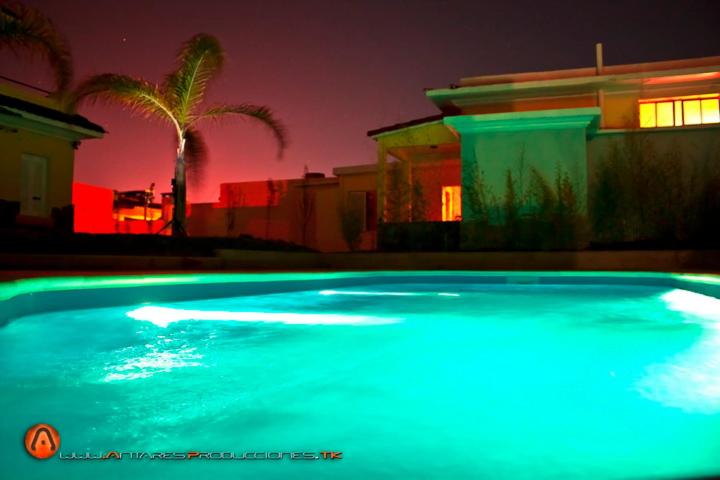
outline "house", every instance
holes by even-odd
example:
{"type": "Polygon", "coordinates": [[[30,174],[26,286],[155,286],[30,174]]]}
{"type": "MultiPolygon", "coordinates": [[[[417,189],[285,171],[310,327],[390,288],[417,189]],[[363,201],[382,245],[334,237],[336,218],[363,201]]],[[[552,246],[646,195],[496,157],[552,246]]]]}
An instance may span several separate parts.
{"type": "Polygon", "coordinates": [[[686,163],[713,161],[720,145],[720,57],[713,57],[624,65],[603,65],[602,46],[598,45],[595,67],[553,71],[470,77],[448,87],[427,90],[424,95],[440,110],[438,115],[370,131],[368,135],[377,143],[377,211],[384,222],[412,221],[412,191],[424,190],[428,221],[461,221],[465,239],[473,234],[466,224],[479,222],[502,223],[504,218],[487,218],[487,198],[491,197],[501,204],[527,187],[530,176],[545,179],[546,184],[553,185],[560,179],[569,185],[581,213],[587,213],[589,202],[588,194],[598,164],[623,142],[640,142],[646,151],[667,152],[673,150],[686,163]],[[394,212],[397,187],[390,188],[392,182],[403,187],[405,209],[398,219],[394,212]],[[401,172],[402,181],[388,180],[387,165],[396,165],[396,171],[401,172]],[[419,187],[413,186],[419,177],[419,187]]]}
{"type": "Polygon", "coordinates": [[[30,227],[72,229],[72,189],[75,151],[82,140],[101,138],[105,132],[102,127],[79,115],[63,111],[58,101],[44,92],[25,85],[5,81],[0,83],[0,228],[30,227]]]}
{"type": "Polygon", "coordinates": [[[368,136],[376,142],[377,156],[374,163],[333,168],[333,176],[307,172],[302,178],[221,184],[219,201],[192,205],[187,227],[190,236],[252,236],[293,242],[323,251],[347,251],[349,244],[362,250],[393,249],[578,248],[590,241],[615,242],[699,238],[720,242],[720,227],[714,228],[720,209],[720,57],[713,57],[624,65],[604,66],[601,45],[597,47],[596,66],[567,70],[470,77],[448,87],[426,90],[425,96],[439,111],[434,115],[368,131],[368,136]],[[604,216],[594,216],[598,186],[605,188],[606,201],[604,216]],[[613,159],[623,168],[607,175],[606,165],[613,159]],[[587,223],[592,223],[594,239],[587,239],[587,223]],[[650,168],[659,158],[663,168],[650,168]]]}

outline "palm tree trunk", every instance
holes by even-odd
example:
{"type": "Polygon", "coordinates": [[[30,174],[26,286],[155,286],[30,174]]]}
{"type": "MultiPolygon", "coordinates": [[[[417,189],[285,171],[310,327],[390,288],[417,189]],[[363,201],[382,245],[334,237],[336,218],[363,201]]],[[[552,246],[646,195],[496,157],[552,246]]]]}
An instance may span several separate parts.
{"type": "Polygon", "coordinates": [[[172,235],[176,237],[183,237],[187,235],[186,230],[186,168],[184,156],[185,142],[185,138],[180,138],[175,165],[174,190],[174,203],[172,227],[172,235]]]}

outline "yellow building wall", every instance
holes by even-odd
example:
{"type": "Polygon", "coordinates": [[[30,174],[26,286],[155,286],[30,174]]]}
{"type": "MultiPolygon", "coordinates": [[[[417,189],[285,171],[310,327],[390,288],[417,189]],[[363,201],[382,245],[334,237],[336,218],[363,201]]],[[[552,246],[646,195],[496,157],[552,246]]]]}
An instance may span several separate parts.
{"type": "Polygon", "coordinates": [[[11,201],[21,201],[21,161],[23,153],[46,158],[48,167],[47,180],[46,204],[48,209],[46,213],[50,214],[52,208],[66,206],[72,204],[72,190],[74,149],[68,140],[50,137],[24,130],[16,130],[0,129],[0,184],[0,199],[11,201]]]}
{"type": "MultiPolygon", "coordinates": [[[[341,201],[345,200],[350,192],[376,192],[377,188],[377,177],[375,171],[367,172],[339,176],[339,194],[336,202],[336,212],[334,216],[337,222],[337,231],[341,233],[340,226],[339,216],[337,212],[341,201]]],[[[361,234],[361,240],[359,246],[359,250],[371,250],[375,248],[377,230],[365,231],[361,234]]],[[[342,251],[347,250],[347,247],[342,239],[342,235],[339,236],[342,241],[342,251]]]]}
{"type": "Polygon", "coordinates": [[[340,206],[340,189],[338,184],[312,186],[315,195],[315,215],[312,224],[313,235],[309,235],[313,241],[309,246],[318,250],[328,252],[347,251],[347,246],[342,236],[340,224],[339,208],[340,206]]]}
{"type": "MultiPolygon", "coordinates": [[[[191,236],[235,237],[242,235],[251,235],[257,238],[264,238],[291,242],[321,251],[331,252],[348,250],[341,233],[339,211],[341,190],[338,182],[310,182],[306,187],[302,187],[302,179],[276,181],[280,193],[276,203],[270,207],[251,201],[245,206],[241,195],[236,205],[228,208],[222,202],[214,203],[192,204],[188,220],[188,231],[191,236]],[[302,224],[303,226],[301,202],[304,188],[312,199],[313,212],[307,220],[306,233],[303,243],[302,224]]],[[[360,181],[356,178],[350,182],[350,188],[358,189],[368,184],[374,189],[374,176],[368,175],[360,181]]],[[[239,190],[256,191],[258,182],[244,182],[233,185],[239,190]]],[[[374,236],[364,232],[362,248],[374,248],[374,236]]],[[[262,192],[257,198],[265,198],[262,192]]]]}
{"type": "Polygon", "coordinates": [[[611,129],[625,129],[638,128],[638,101],[640,97],[640,93],[605,93],[602,112],[603,118],[603,123],[602,128],[611,129]]]}
{"type": "MultiPolygon", "coordinates": [[[[718,93],[713,90],[700,90],[696,87],[691,87],[660,90],[641,90],[618,92],[602,91],[602,129],[632,129],[639,128],[638,107],[638,101],[642,98],[654,98],[691,95],[702,93],[718,93]]],[[[521,99],[467,106],[462,109],[462,115],[498,113],[593,107],[598,106],[598,96],[594,94],[584,95],[549,97],[530,99],[521,99]]]]}
{"type": "Polygon", "coordinates": [[[577,96],[553,97],[549,97],[526,99],[509,100],[506,102],[496,102],[488,104],[482,104],[469,106],[462,109],[462,114],[466,115],[473,114],[486,114],[512,112],[532,111],[568,108],[576,108],[597,107],[597,99],[596,95],[575,95],[577,96]]]}

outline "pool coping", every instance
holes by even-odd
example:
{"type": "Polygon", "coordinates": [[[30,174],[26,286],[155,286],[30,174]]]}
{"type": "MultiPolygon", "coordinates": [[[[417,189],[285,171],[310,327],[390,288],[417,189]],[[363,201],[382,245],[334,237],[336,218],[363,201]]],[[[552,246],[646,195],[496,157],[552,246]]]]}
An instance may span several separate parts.
{"type": "Polygon", "coordinates": [[[302,290],[320,290],[377,284],[380,279],[384,283],[426,283],[431,282],[512,285],[621,285],[658,286],[681,289],[720,298],[720,275],[658,272],[560,271],[529,271],[419,270],[415,271],[397,270],[384,271],[221,273],[178,273],[135,275],[81,275],[32,277],[0,282],[0,327],[19,317],[40,313],[165,302],[233,297],[246,295],[290,292],[302,290]]]}
{"type": "Polygon", "coordinates": [[[205,271],[228,270],[298,271],[307,270],[430,270],[448,269],[459,270],[512,270],[651,271],[667,272],[720,271],[720,250],[689,250],[685,249],[643,250],[522,251],[432,252],[354,252],[350,253],[231,250],[218,249],[210,257],[134,255],[0,253],[0,269],[125,271],[130,270],[201,270],[205,271]]]}

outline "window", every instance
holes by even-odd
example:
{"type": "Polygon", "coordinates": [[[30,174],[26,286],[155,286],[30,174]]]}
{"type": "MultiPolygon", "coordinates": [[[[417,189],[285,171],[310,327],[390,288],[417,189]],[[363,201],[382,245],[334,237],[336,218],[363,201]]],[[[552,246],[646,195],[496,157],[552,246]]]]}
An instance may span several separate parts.
{"type": "Polygon", "coordinates": [[[682,97],[639,100],[640,128],[651,128],[720,123],[720,94],[708,94],[706,95],[686,96],[682,97]]]}
{"type": "Polygon", "coordinates": [[[442,221],[457,221],[461,220],[461,186],[442,186],[442,221]]]}

